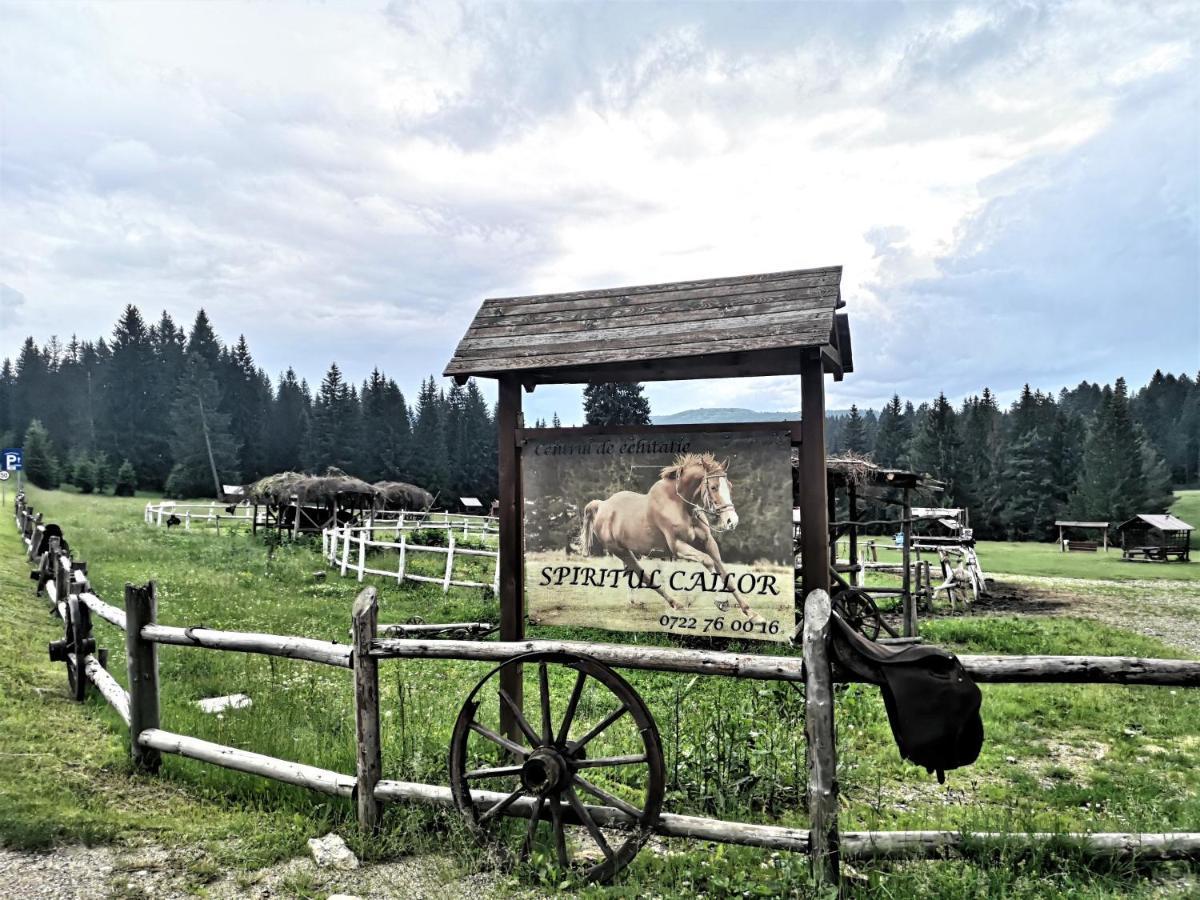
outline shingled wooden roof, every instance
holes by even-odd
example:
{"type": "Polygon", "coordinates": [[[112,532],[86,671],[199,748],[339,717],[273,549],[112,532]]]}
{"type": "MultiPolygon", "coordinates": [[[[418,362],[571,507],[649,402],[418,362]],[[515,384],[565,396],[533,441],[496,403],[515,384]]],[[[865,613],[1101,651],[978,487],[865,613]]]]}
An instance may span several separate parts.
{"type": "Polygon", "coordinates": [[[799,371],[799,350],[815,348],[825,351],[828,369],[838,377],[851,370],[848,320],[836,311],[840,301],[841,266],[725,278],[577,292],[485,300],[444,372],[454,377],[517,375],[526,383],[689,378],[735,375],[792,374],[799,371]]]}

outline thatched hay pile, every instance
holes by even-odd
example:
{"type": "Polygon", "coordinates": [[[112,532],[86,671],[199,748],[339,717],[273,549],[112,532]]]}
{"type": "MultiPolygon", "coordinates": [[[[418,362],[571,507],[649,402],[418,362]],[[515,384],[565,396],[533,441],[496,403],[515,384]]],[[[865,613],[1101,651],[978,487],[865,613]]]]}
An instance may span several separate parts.
{"type": "Polygon", "coordinates": [[[871,460],[869,456],[852,451],[846,451],[836,456],[827,457],[827,469],[843,478],[846,483],[851,483],[860,486],[871,481],[875,473],[884,471],[871,460]]]}
{"type": "Polygon", "coordinates": [[[382,509],[415,510],[425,511],[431,508],[435,499],[431,493],[424,489],[408,483],[391,481],[380,481],[373,485],[377,498],[377,507],[382,509]]]}
{"type": "Polygon", "coordinates": [[[340,497],[364,498],[373,502],[377,495],[376,488],[362,480],[348,475],[340,469],[331,467],[322,475],[311,476],[293,472],[286,472],[268,476],[250,486],[248,494],[252,502],[274,505],[286,505],[296,498],[302,503],[328,503],[340,497]]]}

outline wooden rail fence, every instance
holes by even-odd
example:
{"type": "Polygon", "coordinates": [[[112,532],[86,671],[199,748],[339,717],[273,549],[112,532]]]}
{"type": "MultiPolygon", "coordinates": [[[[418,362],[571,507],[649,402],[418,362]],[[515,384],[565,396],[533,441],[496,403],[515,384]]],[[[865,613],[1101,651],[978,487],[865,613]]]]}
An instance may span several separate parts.
{"type": "MultiPolygon", "coordinates": [[[[693,838],[811,854],[817,880],[837,883],[839,859],[937,858],[981,845],[1026,847],[1052,840],[1067,841],[1090,854],[1125,859],[1153,860],[1200,859],[1200,833],[963,834],[947,831],[838,832],[833,683],[854,679],[832,667],[827,650],[830,602],[824,591],[813,591],[806,600],[802,658],[568,641],[487,642],[378,637],[378,603],[374,588],[363,589],[351,611],[352,644],[296,637],[160,625],[155,584],[126,585],[123,610],[105,602],[90,589],[86,564],[71,558],[60,528],[50,524],[18,495],[15,518],[31,559],[40,563],[33,575],[53,606],[73,626],[62,655],[77,672],[98,690],[129,728],[133,763],[143,771],[157,771],[162,753],[179,755],[356,801],[359,823],[368,830],[378,827],[380,803],[406,801],[450,807],[454,801],[449,787],[381,779],[378,662],[390,659],[442,659],[502,661],[530,651],[576,652],[616,667],[802,683],[806,686],[809,830],[663,813],[652,829],[660,835],[693,838]],[[349,775],[171,732],[161,727],[157,657],[158,644],[264,654],[354,670],[357,772],[349,775]],[[90,627],[92,615],[125,632],[128,692],[105,670],[105,653],[96,650],[90,627]]],[[[975,679],[983,682],[1139,684],[1200,687],[1200,661],[1109,657],[963,655],[959,659],[975,679]]],[[[630,823],[626,813],[612,806],[583,806],[598,826],[619,828],[630,823]]],[[[536,799],[526,796],[509,803],[501,814],[529,819],[536,799]]],[[[491,808],[506,798],[503,793],[472,790],[473,803],[491,808]]],[[[565,802],[558,811],[565,821],[576,823],[575,812],[565,802]]]]}
{"type": "Polygon", "coordinates": [[[440,584],[444,594],[453,586],[472,588],[490,588],[495,596],[499,591],[499,550],[459,546],[456,541],[457,528],[450,527],[446,529],[447,543],[445,547],[414,543],[402,529],[378,523],[374,525],[342,525],[324,529],[322,533],[322,554],[330,565],[338,568],[341,576],[356,572],[359,583],[369,574],[396,580],[398,584],[406,580],[423,583],[440,584]],[[455,556],[462,557],[473,557],[493,560],[492,580],[488,583],[454,577],[455,556]],[[444,555],[445,561],[442,574],[437,576],[418,574],[411,571],[410,561],[413,554],[444,555]],[[393,550],[397,553],[397,566],[393,569],[372,568],[367,565],[367,554],[370,549],[393,550]],[[393,538],[377,537],[380,532],[393,538]]]}
{"type": "Polygon", "coordinates": [[[144,510],[144,521],[148,524],[161,527],[173,525],[170,518],[174,515],[185,530],[190,530],[193,523],[208,525],[213,524],[219,534],[222,522],[229,524],[243,522],[251,524],[264,524],[265,516],[254,507],[242,504],[232,506],[214,501],[207,504],[188,504],[165,500],[157,502],[148,502],[144,510]]]}

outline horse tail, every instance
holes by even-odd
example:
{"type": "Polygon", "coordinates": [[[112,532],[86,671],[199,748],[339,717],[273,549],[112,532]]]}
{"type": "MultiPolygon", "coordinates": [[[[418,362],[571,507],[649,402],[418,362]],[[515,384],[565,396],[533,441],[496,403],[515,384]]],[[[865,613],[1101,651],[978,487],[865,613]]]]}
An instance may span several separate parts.
{"type": "Polygon", "coordinates": [[[580,539],[580,553],[585,556],[598,555],[602,549],[596,539],[594,532],[594,520],[602,501],[598,500],[592,500],[583,509],[580,539]]]}

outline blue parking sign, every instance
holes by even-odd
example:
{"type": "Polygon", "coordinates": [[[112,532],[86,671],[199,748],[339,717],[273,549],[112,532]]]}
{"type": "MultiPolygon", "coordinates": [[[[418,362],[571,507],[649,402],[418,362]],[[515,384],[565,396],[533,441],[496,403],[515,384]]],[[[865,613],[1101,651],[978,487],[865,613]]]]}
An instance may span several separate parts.
{"type": "Polygon", "coordinates": [[[3,471],[20,471],[23,467],[23,452],[21,448],[6,448],[1,451],[3,455],[3,471]]]}

